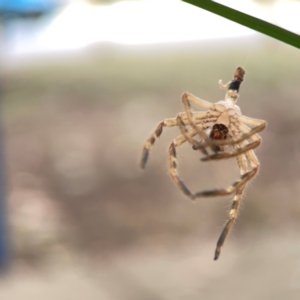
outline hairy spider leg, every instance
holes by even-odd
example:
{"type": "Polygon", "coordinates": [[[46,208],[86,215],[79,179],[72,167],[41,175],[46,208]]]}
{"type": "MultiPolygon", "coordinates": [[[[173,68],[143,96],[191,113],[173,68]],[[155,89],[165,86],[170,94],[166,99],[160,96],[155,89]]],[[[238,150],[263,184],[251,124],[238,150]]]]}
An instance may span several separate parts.
{"type": "Polygon", "coordinates": [[[177,147],[179,146],[189,139],[189,137],[191,138],[197,134],[199,132],[193,128],[192,128],[187,132],[184,133],[186,134],[180,136],[173,140],[169,147],[169,155],[170,169],[170,173],[171,177],[178,186],[183,193],[191,199],[193,200],[194,198],[193,194],[192,194],[188,188],[179,176],[177,169],[176,146],[177,147]]]}
{"type": "MultiPolygon", "coordinates": [[[[263,130],[266,126],[266,122],[263,121],[261,124],[251,129],[247,126],[241,123],[236,130],[242,132],[242,135],[233,139],[221,140],[211,140],[199,145],[200,148],[209,146],[213,145],[215,146],[234,145],[242,142],[245,140],[250,139],[254,141],[251,144],[247,143],[244,147],[236,149],[231,152],[224,152],[212,154],[205,157],[200,160],[204,161],[221,159],[234,157],[238,155],[246,152],[259,146],[261,142],[261,137],[256,133],[263,130]]],[[[231,125],[234,127],[236,125],[231,125]]]]}
{"type": "MultiPolygon", "coordinates": [[[[148,139],[145,143],[143,147],[141,159],[140,164],[140,168],[144,169],[147,162],[149,156],[149,152],[151,148],[154,144],[157,138],[159,138],[163,131],[164,126],[165,127],[170,127],[177,126],[177,118],[169,118],[171,119],[166,119],[159,123],[155,130],[148,139]]],[[[202,118],[205,117],[205,112],[196,112],[195,115],[195,123],[197,124],[202,122],[202,118]]],[[[183,121],[185,125],[190,125],[190,121],[188,118],[186,113],[179,113],[178,116],[180,116],[183,121]]]]}
{"type": "MultiPolygon", "coordinates": [[[[182,101],[184,105],[185,110],[191,126],[195,129],[197,129],[198,133],[200,137],[203,141],[207,141],[209,138],[207,134],[202,130],[196,126],[193,116],[194,114],[191,109],[191,103],[203,109],[208,110],[209,110],[212,105],[213,104],[205,100],[203,100],[191,94],[192,93],[185,92],[182,96],[182,101]]],[[[201,151],[207,154],[207,152],[205,148],[201,151]]]]}
{"type": "MultiPolygon", "coordinates": [[[[221,247],[222,247],[233,226],[238,215],[239,209],[241,203],[243,192],[246,186],[246,182],[244,185],[237,189],[229,212],[229,218],[225,225],[217,242],[214,258],[214,260],[217,260],[219,256],[221,251],[221,247]]],[[[248,165],[247,158],[245,153],[244,153],[242,154],[241,154],[236,157],[240,172],[241,177],[242,176],[248,172],[248,165]]],[[[243,145],[239,144],[237,144],[233,146],[236,151],[239,148],[243,147],[243,145]]]]}
{"type": "MultiPolygon", "coordinates": [[[[196,150],[200,149],[198,150],[204,149],[200,147],[200,146],[203,141],[204,140],[200,140],[200,142],[194,139],[189,135],[186,133],[188,132],[182,119],[180,115],[178,115],[177,118],[177,124],[180,129],[182,134],[187,140],[189,142],[193,145],[193,149],[196,150]]],[[[209,124],[210,122],[214,122],[216,120],[215,116],[214,118],[204,117],[206,118],[203,118],[202,122],[196,125],[195,123],[193,127],[196,130],[197,134],[201,131],[205,130],[205,129],[209,128],[209,124]]]]}
{"type": "MultiPolygon", "coordinates": [[[[194,194],[191,192],[180,178],[178,174],[176,166],[176,161],[174,165],[172,158],[176,158],[175,144],[174,146],[172,142],[169,149],[170,157],[171,176],[175,182],[180,188],[186,196],[187,195],[190,199],[194,199],[198,197],[217,196],[226,195],[230,195],[236,191],[248,181],[255,176],[257,170],[255,169],[248,172],[244,172],[239,180],[233,183],[232,185],[225,189],[205,190],[207,191],[198,192],[194,194]]],[[[181,129],[184,137],[188,140],[187,134],[183,128],[184,124],[180,122],[182,120],[178,116],[178,125],[181,129]]],[[[245,142],[247,145],[248,143],[246,140],[245,142]]],[[[235,150],[239,152],[239,149],[235,150]]],[[[243,148],[247,146],[243,146],[243,148]]]]}
{"type": "MultiPolygon", "coordinates": [[[[217,246],[215,252],[215,261],[219,257],[222,245],[223,245],[226,238],[232,228],[235,221],[237,217],[244,190],[248,181],[254,177],[258,172],[259,166],[259,162],[253,150],[250,150],[246,152],[237,156],[237,161],[239,166],[241,177],[242,177],[251,172],[253,172],[253,176],[248,176],[246,177],[248,180],[236,190],[236,193],[229,214],[229,219],[226,224],[217,243],[217,246]],[[252,169],[252,171],[248,172],[247,161],[252,169]]],[[[238,148],[244,148],[249,143],[245,140],[240,143],[241,144],[234,145],[235,150],[238,151],[238,148]]],[[[255,139],[258,135],[256,134],[250,138],[255,139]]]]}

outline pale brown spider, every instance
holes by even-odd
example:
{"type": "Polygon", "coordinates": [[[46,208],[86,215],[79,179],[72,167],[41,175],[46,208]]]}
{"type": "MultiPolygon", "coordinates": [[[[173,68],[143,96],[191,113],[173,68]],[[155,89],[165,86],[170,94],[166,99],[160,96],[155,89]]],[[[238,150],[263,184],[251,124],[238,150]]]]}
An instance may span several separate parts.
{"type": "Polygon", "coordinates": [[[247,183],[258,173],[259,162],[253,150],[261,144],[261,138],[257,133],[263,130],[266,126],[266,121],[247,117],[241,114],[240,108],[235,104],[239,95],[238,93],[240,85],[244,79],[245,71],[242,67],[238,67],[235,72],[233,80],[225,85],[219,80],[219,85],[222,89],[226,89],[225,99],[213,104],[209,102],[198,98],[190,93],[186,92],[182,96],[185,112],[179,113],[176,118],[166,119],[159,124],[154,132],[144,145],[140,164],[141,168],[145,168],[151,146],[162,133],[164,127],[178,126],[182,134],[172,141],[169,147],[170,175],[174,181],[186,196],[193,200],[199,197],[207,197],[229,195],[235,193],[228,220],[217,242],[214,259],[217,260],[220,254],[221,248],[237,217],[243,193],[247,183]],[[199,150],[205,155],[201,160],[203,161],[225,159],[225,158],[236,157],[240,172],[241,178],[225,189],[216,189],[193,193],[189,189],[178,175],[176,160],[176,148],[187,141],[190,142],[195,150],[199,150]],[[191,103],[205,110],[201,111],[192,112],[190,104],[191,103]],[[197,135],[200,137],[200,142],[192,138],[197,135]],[[209,155],[207,149],[211,149],[214,153],[209,155]],[[232,150],[226,152],[228,146],[232,146],[232,150]],[[186,129],[186,125],[190,126],[189,130],[186,129]]]}

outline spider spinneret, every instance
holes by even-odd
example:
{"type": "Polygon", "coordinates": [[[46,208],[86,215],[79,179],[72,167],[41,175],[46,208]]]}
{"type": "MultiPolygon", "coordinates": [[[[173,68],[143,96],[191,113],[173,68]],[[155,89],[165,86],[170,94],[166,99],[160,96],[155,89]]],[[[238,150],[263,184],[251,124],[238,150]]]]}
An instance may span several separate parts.
{"type": "Polygon", "coordinates": [[[261,137],[257,134],[266,127],[266,121],[252,118],[242,115],[239,107],[235,104],[239,96],[239,88],[244,79],[245,71],[242,67],[238,67],[235,71],[233,80],[224,85],[220,79],[219,86],[227,91],[224,100],[213,103],[198,98],[190,93],[185,92],[182,97],[185,112],[179,113],[176,118],[166,119],[162,121],[144,145],[140,165],[144,169],[148,158],[150,149],[157,139],[162,133],[164,127],[169,127],[178,126],[181,132],[179,136],[172,141],[169,147],[170,175],[174,181],[185,195],[193,200],[200,197],[207,197],[220,196],[234,194],[234,197],[228,219],[218,240],[215,252],[214,259],[217,260],[220,254],[221,248],[237,217],[243,193],[248,182],[257,175],[259,167],[259,162],[253,150],[261,144],[261,137]],[[230,186],[224,189],[220,189],[208,190],[200,192],[192,193],[180,177],[177,170],[176,155],[176,148],[186,142],[190,142],[194,150],[198,150],[204,154],[202,161],[226,159],[227,158],[236,157],[240,172],[240,178],[230,186]],[[192,111],[191,104],[201,108],[205,111],[192,111]],[[200,141],[195,140],[194,136],[199,136],[200,141]],[[228,147],[231,147],[231,151],[227,151],[228,147]],[[208,153],[209,148],[213,153],[208,153]],[[185,128],[189,125],[189,129],[185,128]]]}

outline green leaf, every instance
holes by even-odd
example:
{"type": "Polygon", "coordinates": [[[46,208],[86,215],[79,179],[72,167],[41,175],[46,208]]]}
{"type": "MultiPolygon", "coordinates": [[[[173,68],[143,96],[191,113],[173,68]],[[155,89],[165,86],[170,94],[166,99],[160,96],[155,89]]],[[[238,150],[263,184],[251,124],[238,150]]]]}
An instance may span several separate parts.
{"type": "Polygon", "coordinates": [[[249,28],[274,38],[285,43],[293,46],[300,49],[300,36],[294,33],[272,24],[233,9],[210,0],[184,0],[182,1],[206,10],[216,14],[230,20],[245,26],[249,28]]]}

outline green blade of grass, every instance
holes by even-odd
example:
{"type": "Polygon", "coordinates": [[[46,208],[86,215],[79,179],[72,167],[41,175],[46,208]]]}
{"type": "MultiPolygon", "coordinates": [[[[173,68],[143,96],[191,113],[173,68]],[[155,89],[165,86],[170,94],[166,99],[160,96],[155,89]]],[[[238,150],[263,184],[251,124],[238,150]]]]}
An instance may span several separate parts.
{"type": "Polygon", "coordinates": [[[297,48],[300,48],[300,36],[294,33],[272,24],[233,9],[210,0],[182,0],[182,1],[196,6],[216,14],[230,20],[262,33],[297,48]]]}

